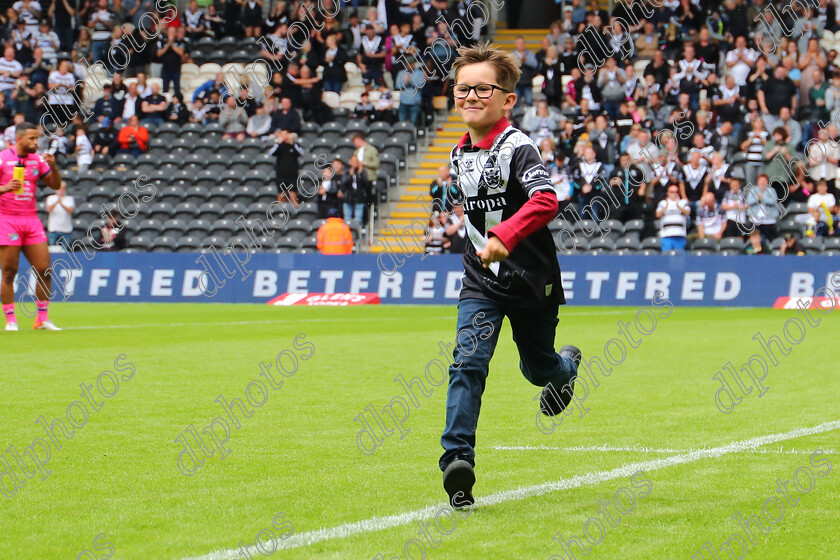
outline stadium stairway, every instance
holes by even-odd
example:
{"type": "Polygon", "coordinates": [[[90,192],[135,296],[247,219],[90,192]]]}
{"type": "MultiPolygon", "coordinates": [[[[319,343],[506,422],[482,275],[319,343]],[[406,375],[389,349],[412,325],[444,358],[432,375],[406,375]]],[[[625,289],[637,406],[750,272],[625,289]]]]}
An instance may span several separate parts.
{"type": "Polygon", "coordinates": [[[439,166],[449,164],[449,153],[464,133],[463,123],[454,112],[449,112],[445,120],[438,120],[437,132],[430,140],[430,146],[422,153],[418,153],[417,162],[409,165],[407,183],[400,187],[395,200],[390,205],[390,212],[380,230],[383,242],[374,244],[371,248],[371,252],[380,252],[386,250],[394,252],[423,252],[423,234],[418,225],[411,227],[412,222],[427,224],[430,216],[431,200],[429,193],[430,183],[437,177],[439,166]]]}

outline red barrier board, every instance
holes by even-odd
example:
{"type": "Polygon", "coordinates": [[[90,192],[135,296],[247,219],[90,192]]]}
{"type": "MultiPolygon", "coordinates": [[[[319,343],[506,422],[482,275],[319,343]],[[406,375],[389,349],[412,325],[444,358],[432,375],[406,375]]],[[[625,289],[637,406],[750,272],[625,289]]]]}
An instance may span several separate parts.
{"type": "Polygon", "coordinates": [[[300,305],[319,306],[340,306],[374,304],[380,304],[380,297],[375,293],[332,293],[328,294],[324,293],[284,293],[266,303],[269,305],[282,306],[300,305]]]}
{"type": "Polygon", "coordinates": [[[840,304],[840,298],[833,299],[828,297],[778,297],[773,306],[776,309],[818,309],[827,310],[835,308],[840,304]]]}

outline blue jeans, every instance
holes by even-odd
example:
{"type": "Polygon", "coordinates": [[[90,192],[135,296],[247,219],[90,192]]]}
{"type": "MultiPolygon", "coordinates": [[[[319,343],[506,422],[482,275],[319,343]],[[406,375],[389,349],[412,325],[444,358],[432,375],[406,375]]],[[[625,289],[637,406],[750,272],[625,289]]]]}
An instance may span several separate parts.
{"type": "Polygon", "coordinates": [[[180,70],[177,71],[168,72],[166,71],[161,71],[161,76],[163,84],[163,93],[168,93],[170,81],[173,85],[174,93],[181,94],[181,74],[180,70]]]}
{"type": "Polygon", "coordinates": [[[417,126],[417,116],[419,113],[419,105],[411,105],[400,103],[398,111],[398,121],[408,121],[417,126]]]}
{"type": "Polygon", "coordinates": [[[357,203],[353,204],[347,203],[343,203],[343,218],[346,222],[354,219],[363,224],[364,209],[365,205],[364,203],[357,203]]]}
{"type": "Polygon", "coordinates": [[[342,85],[343,87],[343,82],[336,80],[324,80],[324,91],[329,91],[341,94],[342,85]]]}
{"type": "Polygon", "coordinates": [[[71,233],[55,232],[48,232],[48,245],[55,245],[59,244],[59,240],[63,240],[65,245],[69,246],[71,243],[71,233]]]}
{"type": "Polygon", "coordinates": [[[517,95],[516,108],[520,107],[523,104],[528,107],[533,106],[533,94],[532,87],[530,84],[527,86],[518,86],[515,88],[515,92],[517,95]]]}
{"type": "Polygon", "coordinates": [[[685,250],[686,244],[686,237],[662,237],[661,240],[661,249],[663,252],[673,250],[681,251],[685,250]]]}
{"type": "Polygon", "coordinates": [[[107,56],[108,46],[111,40],[105,40],[103,41],[93,41],[91,44],[91,53],[93,62],[100,61],[100,60],[104,62],[107,67],[109,63],[105,57],[107,56]]]}
{"type": "MultiPolygon", "coordinates": [[[[504,306],[493,301],[480,299],[465,299],[458,303],[457,339],[453,351],[454,360],[449,368],[449,384],[447,398],[446,423],[440,442],[445,451],[438,462],[442,471],[455,459],[464,459],[474,465],[475,433],[490,360],[494,352],[504,317],[508,317],[520,358],[519,367],[524,377],[534,385],[544,387],[550,383],[559,390],[577,374],[577,367],[573,361],[558,354],[554,349],[555,330],[558,323],[558,306],[551,306],[544,309],[526,309],[504,306]]],[[[532,412],[536,412],[538,404],[534,403],[532,412]]]]}

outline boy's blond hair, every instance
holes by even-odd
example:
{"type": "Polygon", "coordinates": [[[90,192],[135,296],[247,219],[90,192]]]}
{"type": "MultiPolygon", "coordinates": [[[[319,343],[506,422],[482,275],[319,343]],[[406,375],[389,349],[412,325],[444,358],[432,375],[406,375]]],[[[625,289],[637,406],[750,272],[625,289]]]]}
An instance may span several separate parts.
{"type": "Polygon", "coordinates": [[[489,42],[468,47],[461,47],[457,49],[458,57],[453,65],[456,83],[458,71],[463,67],[467,65],[486,62],[495,69],[499,85],[513,93],[522,73],[511,53],[496,47],[492,47],[489,42]]]}

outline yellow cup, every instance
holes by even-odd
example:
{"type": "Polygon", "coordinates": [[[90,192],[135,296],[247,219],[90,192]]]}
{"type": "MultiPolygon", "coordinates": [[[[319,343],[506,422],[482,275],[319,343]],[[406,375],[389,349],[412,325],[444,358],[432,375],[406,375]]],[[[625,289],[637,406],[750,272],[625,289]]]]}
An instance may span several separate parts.
{"type": "Polygon", "coordinates": [[[25,190],[24,186],[25,176],[25,167],[20,166],[16,166],[14,169],[13,179],[17,180],[21,182],[21,187],[13,191],[16,194],[24,194],[25,190]]]}

